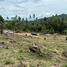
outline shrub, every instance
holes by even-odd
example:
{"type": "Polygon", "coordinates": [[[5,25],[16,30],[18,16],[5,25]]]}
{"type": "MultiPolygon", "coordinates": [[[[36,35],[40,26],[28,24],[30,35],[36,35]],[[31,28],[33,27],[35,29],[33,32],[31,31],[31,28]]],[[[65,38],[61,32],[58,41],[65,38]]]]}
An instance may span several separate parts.
{"type": "Polygon", "coordinates": [[[67,67],[67,63],[65,63],[61,65],[64,67],[67,67]]]}
{"type": "Polygon", "coordinates": [[[55,40],[57,36],[57,35],[55,33],[53,36],[55,40]]]}
{"type": "Polygon", "coordinates": [[[24,56],[20,56],[22,57],[18,57],[17,60],[25,60],[24,56]]]}
{"type": "Polygon", "coordinates": [[[14,64],[15,62],[16,61],[11,61],[11,64],[14,64]]]}
{"type": "Polygon", "coordinates": [[[14,61],[7,60],[6,59],[5,64],[14,64],[16,62],[14,61]]]}
{"type": "Polygon", "coordinates": [[[52,27],[49,32],[51,34],[55,33],[54,32],[54,29],[52,27]]]}
{"type": "Polygon", "coordinates": [[[24,55],[23,57],[22,55],[21,60],[25,60],[24,55]]]}
{"type": "Polygon", "coordinates": [[[21,49],[20,48],[19,53],[23,53],[23,50],[21,49]]]}
{"type": "Polygon", "coordinates": [[[6,64],[10,64],[11,63],[10,60],[6,60],[5,63],[6,64]]]}
{"type": "Polygon", "coordinates": [[[41,49],[41,54],[39,55],[44,56],[46,55],[45,49],[41,47],[42,51],[41,49]]]}
{"type": "Polygon", "coordinates": [[[17,58],[17,60],[21,60],[21,58],[17,58]]]}

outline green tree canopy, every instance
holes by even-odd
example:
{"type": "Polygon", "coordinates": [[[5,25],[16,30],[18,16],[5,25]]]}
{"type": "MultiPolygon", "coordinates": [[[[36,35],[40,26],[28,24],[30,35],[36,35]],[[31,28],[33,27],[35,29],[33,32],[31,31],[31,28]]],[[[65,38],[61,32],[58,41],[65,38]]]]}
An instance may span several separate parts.
{"type": "Polygon", "coordinates": [[[0,15],[0,23],[1,35],[3,33],[3,29],[4,21],[3,17],[0,15]]]}

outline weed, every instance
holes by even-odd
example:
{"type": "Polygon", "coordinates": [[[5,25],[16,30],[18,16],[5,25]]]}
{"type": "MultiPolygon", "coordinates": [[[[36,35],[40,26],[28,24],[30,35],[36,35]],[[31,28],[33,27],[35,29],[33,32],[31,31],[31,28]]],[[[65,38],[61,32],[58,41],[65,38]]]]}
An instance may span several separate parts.
{"type": "Polygon", "coordinates": [[[30,67],[36,67],[32,64],[30,64],[30,67]]]}
{"type": "Polygon", "coordinates": [[[21,46],[23,46],[22,43],[21,46]]]}
{"type": "Polygon", "coordinates": [[[25,60],[24,56],[20,56],[22,57],[18,57],[17,60],[25,60]]]}
{"type": "Polygon", "coordinates": [[[20,48],[19,53],[23,53],[23,50],[21,49],[20,48]]]}
{"type": "Polygon", "coordinates": [[[12,62],[10,60],[6,60],[5,63],[6,64],[10,64],[12,62]]]}
{"type": "Polygon", "coordinates": [[[65,63],[61,65],[64,67],[67,67],[67,63],[65,63]]]}
{"type": "Polygon", "coordinates": [[[41,47],[41,54],[39,55],[44,56],[46,55],[45,49],[41,47]]]}
{"type": "Polygon", "coordinates": [[[0,59],[1,61],[1,56],[0,59]]]}
{"type": "Polygon", "coordinates": [[[22,55],[21,60],[25,60],[24,55],[23,57],[22,55]]]}
{"type": "Polygon", "coordinates": [[[14,64],[15,62],[16,61],[11,61],[11,64],[14,64]]]}
{"type": "Polygon", "coordinates": [[[32,52],[31,50],[30,54],[33,55],[37,55],[37,53],[36,52],[32,52]]]}
{"type": "Polygon", "coordinates": [[[17,60],[21,60],[21,58],[17,58],[17,60]]]}
{"type": "Polygon", "coordinates": [[[8,55],[8,53],[5,54],[8,55]]]}
{"type": "Polygon", "coordinates": [[[14,61],[10,61],[9,59],[5,61],[5,64],[14,64],[16,62],[14,61]]]}
{"type": "Polygon", "coordinates": [[[55,40],[57,36],[57,35],[55,33],[53,36],[55,40]]]}

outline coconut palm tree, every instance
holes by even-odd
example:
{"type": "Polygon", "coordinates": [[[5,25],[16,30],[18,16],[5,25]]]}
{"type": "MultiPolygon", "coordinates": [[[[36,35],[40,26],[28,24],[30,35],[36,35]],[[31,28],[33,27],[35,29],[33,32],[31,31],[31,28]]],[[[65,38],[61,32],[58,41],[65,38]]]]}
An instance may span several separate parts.
{"type": "Polygon", "coordinates": [[[35,14],[33,14],[33,18],[35,18],[35,14]]]}
{"type": "Polygon", "coordinates": [[[20,15],[18,18],[19,22],[21,19],[20,15]]]}

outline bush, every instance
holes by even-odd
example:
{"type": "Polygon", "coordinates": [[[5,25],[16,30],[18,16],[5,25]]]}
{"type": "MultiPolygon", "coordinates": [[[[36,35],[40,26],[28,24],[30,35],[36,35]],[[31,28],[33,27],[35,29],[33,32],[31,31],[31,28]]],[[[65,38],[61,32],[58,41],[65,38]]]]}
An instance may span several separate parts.
{"type": "Polygon", "coordinates": [[[14,61],[7,60],[6,59],[5,64],[14,64],[16,62],[14,61]]]}
{"type": "Polygon", "coordinates": [[[19,53],[23,53],[23,50],[21,49],[20,48],[19,53]]]}
{"type": "Polygon", "coordinates": [[[14,64],[15,62],[16,61],[11,61],[11,64],[14,64]]]}
{"type": "Polygon", "coordinates": [[[55,40],[57,36],[57,35],[55,33],[53,36],[55,40]]]}
{"type": "Polygon", "coordinates": [[[67,63],[65,63],[61,66],[66,67],[67,67],[67,63]]]}
{"type": "Polygon", "coordinates": [[[41,54],[39,55],[44,56],[46,55],[45,49],[41,47],[42,51],[41,49],[41,54]]]}
{"type": "Polygon", "coordinates": [[[54,32],[54,29],[52,27],[49,32],[51,34],[55,33],[54,32]]]}
{"type": "Polygon", "coordinates": [[[6,60],[5,63],[6,64],[10,64],[11,63],[10,60],[6,60]]]}
{"type": "Polygon", "coordinates": [[[25,60],[24,55],[23,57],[22,55],[21,60],[25,60]]]}
{"type": "Polygon", "coordinates": [[[20,56],[22,57],[18,57],[17,60],[25,60],[24,56],[20,56]]]}

